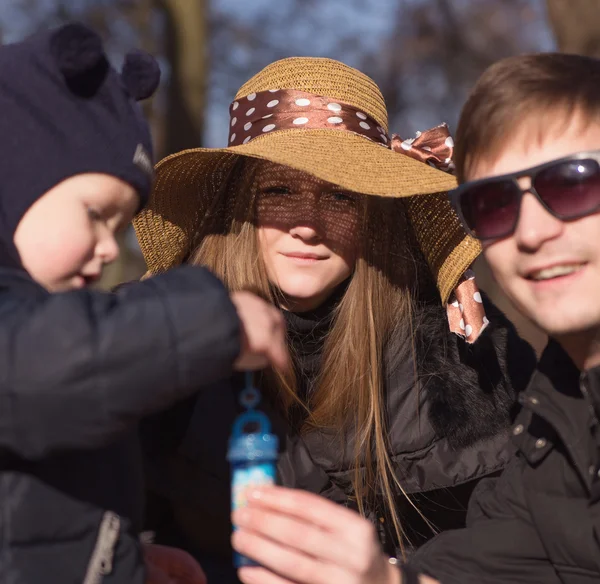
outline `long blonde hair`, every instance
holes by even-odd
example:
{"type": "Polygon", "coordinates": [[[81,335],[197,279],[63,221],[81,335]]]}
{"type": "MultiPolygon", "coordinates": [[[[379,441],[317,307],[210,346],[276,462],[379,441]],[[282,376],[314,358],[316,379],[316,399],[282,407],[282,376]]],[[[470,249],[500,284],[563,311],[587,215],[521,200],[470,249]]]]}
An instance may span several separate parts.
{"type": "MultiPolygon", "coordinates": [[[[410,232],[401,201],[365,196],[362,200],[360,253],[347,288],[335,311],[330,331],[324,343],[321,365],[309,403],[301,403],[308,414],[300,431],[328,428],[336,431],[340,441],[340,451],[344,451],[347,438],[352,442],[354,458],[353,489],[359,511],[363,514],[383,496],[385,510],[393,523],[399,544],[403,548],[404,534],[396,508],[395,497],[399,491],[406,496],[395,474],[389,452],[385,390],[386,373],[395,365],[388,358],[411,356],[413,332],[413,302],[417,268],[412,253],[410,232]]],[[[276,290],[270,285],[259,249],[255,221],[256,194],[253,185],[258,162],[240,159],[235,165],[198,236],[198,246],[191,259],[192,263],[206,266],[218,276],[231,291],[250,290],[277,304],[276,290]]],[[[299,400],[295,373],[282,374],[272,371],[265,375],[265,390],[286,415],[299,400]]]]}

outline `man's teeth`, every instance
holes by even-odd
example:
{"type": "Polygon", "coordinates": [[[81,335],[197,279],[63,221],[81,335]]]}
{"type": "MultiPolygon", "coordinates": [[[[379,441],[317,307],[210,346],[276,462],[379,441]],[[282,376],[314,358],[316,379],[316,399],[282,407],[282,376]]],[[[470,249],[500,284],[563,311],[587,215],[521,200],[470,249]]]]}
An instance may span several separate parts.
{"type": "Polygon", "coordinates": [[[539,281],[567,275],[577,271],[582,267],[582,264],[575,264],[571,265],[562,265],[556,266],[538,271],[534,273],[529,277],[534,280],[539,281]]]}

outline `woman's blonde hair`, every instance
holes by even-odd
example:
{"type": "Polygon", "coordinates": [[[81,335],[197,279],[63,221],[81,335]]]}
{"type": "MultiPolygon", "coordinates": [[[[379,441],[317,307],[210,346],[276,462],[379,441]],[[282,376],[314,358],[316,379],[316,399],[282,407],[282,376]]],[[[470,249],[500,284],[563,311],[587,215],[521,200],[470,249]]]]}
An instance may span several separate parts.
{"type": "MultiPolygon", "coordinates": [[[[308,402],[304,404],[297,394],[296,374],[268,371],[264,377],[263,389],[288,417],[293,407],[301,405],[306,413],[300,430],[304,433],[324,428],[336,431],[340,441],[340,452],[345,452],[349,440],[354,456],[353,489],[359,511],[364,514],[366,508],[375,509],[391,518],[401,548],[405,538],[395,504],[395,495],[400,491],[406,496],[396,476],[390,456],[387,429],[385,387],[386,374],[404,358],[413,358],[413,302],[417,273],[416,262],[411,252],[412,242],[402,203],[398,200],[364,196],[360,200],[360,249],[354,270],[342,299],[335,308],[330,332],[324,342],[320,370],[308,402]],[[384,510],[377,505],[383,496],[384,510]]],[[[202,229],[198,234],[198,244],[190,262],[210,268],[231,291],[250,290],[277,304],[277,291],[270,285],[259,249],[255,219],[256,193],[254,177],[260,162],[240,158],[209,213],[202,229]]]]}

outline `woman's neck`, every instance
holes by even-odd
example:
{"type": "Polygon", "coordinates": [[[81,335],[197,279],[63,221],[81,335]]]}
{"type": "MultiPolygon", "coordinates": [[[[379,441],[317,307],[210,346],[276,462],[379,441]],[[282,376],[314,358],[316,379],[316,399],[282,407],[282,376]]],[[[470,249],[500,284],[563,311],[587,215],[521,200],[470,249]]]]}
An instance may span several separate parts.
{"type": "Polygon", "coordinates": [[[308,318],[315,314],[328,313],[340,302],[348,287],[351,278],[349,278],[331,290],[310,298],[297,298],[287,295],[280,290],[274,289],[273,291],[280,309],[284,311],[294,313],[298,315],[304,315],[308,318]]]}

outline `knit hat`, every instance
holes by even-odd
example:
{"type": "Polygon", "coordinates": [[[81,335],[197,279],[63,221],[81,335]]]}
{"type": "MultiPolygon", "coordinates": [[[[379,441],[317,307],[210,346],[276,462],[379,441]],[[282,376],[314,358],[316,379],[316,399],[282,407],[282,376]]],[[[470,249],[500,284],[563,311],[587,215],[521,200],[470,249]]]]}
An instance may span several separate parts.
{"type": "Polygon", "coordinates": [[[152,144],[149,128],[136,101],[149,97],[157,87],[161,73],[153,57],[141,52],[127,54],[121,74],[112,68],[107,60],[99,35],[83,25],[73,22],[55,30],[41,32],[21,42],[0,47],[0,176],[0,246],[1,264],[19,265],[18,255],[12,240],[18,224],[29,207],[46,192],[66,178],[83,173],[102,173],[116,177],[131,185],[140,196],[140,208],[146,204],[153,182],[152,144]]]}

